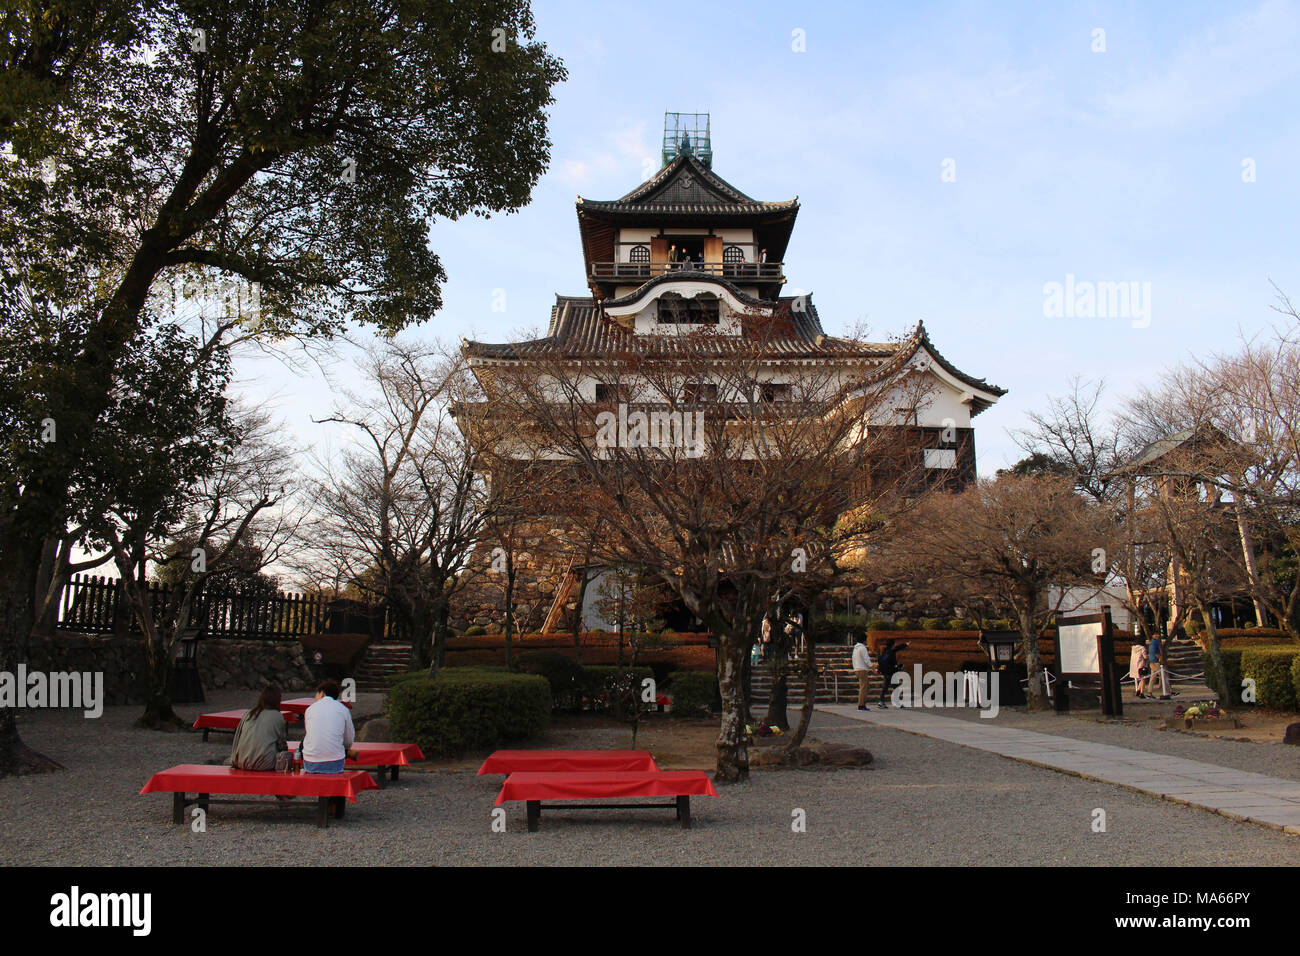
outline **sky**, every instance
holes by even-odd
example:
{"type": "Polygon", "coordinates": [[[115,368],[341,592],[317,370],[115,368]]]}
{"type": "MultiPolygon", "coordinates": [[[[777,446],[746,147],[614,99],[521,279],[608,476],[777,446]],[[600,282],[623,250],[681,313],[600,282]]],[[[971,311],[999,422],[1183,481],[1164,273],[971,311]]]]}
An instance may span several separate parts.
{"type": "MultiPolygon", "coordinates": [[[[612,3],[535,1],[537,36],[569,69],[550,112],[551,166],[521,213],[431,223],[430,242],[447,269],[443,309],[408,334],[416,339],[506,341],[545,329],[554,294],[587,295],[574,201],[618,198],[657,171],[664,111],[710,112],[715,173],[760,201],[799,198],[801,207],[786,257],[787,293],[811,292],[830,335],[865,322],[873,340],[902,336],[923,319],[934,344],[956,367],[1010,391],[975,420],[979,472],[986,476],[1024,456],[1012,435],[1049,396],[1067,393],[1072,376],[1106,380],[1112,405],[1171,365],[1225,350],[1279,322],[1274,284],[1300,301],[1300,267],[1295,232],[1300,196],[1300,3],[906,3],[612,3]],[[1126,309],[1089,308],[1086,290],[1096,283],[1122,283],[1131,295],[1126,309]]],[[[306,446],[327,445],[338,437],[316,423],[353,381],[354,352],[340,345],[329,371],[292,372],[274,358],[243,356],[237,367],[245,396],[274,410],[306,446]]]]}

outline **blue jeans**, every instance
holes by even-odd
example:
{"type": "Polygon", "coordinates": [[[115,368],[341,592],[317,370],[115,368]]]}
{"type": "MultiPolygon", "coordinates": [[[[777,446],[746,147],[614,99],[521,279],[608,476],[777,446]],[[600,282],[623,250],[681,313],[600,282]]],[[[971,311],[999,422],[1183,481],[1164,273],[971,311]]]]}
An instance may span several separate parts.
{"type": "Polygon", "coordinates": [[[304,772],[309,773],[343,773],[345,762],[344,758],[336,761],[322,762],[313,762],[304,760],[303,765],[304,772]]]}

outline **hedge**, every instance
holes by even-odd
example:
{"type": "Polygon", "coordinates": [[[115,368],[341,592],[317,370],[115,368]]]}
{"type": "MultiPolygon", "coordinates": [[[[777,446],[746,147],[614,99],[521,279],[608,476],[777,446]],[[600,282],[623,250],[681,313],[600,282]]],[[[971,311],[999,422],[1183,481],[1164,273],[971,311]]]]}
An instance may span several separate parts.
{"type": "Polygon", "coordinates": [[[547,681],[551,692],[553,709],[559,711],[581,710],[585,681],[584,669],[573,659],[554,651],[529,651],[519,656],[518,665],[521,672],[543,676],[547,681]]]}
{"type": "Polygon", "coordinates": [[[1292,685],[1298,702],[1300,702],[1300,654],[1292,661],[1291,672],[1292,685]]]}
{"type": "Polygon", "coordinates": [[[403,675],[392,683],[386,706],[394,739],[417,744],[427,756],[458,756],[468,750],[490,749],[501,743],[537,736],[546,729],[551,709],[551,691],[547,681],[539,676],[471,668],[444,669],[433,680],[422,674],[403,675]]]}
{"type": "Polygon", "coordinates": [[[1255,680],[1256,701],[1260,706],[1280,710],[1297,710],[1297,693],[1292,677],[1293,664],[1300,659],[1300,649],[1292,647],[1265,647],[1261,648],[1246,648],[1241,653],[1241,678],[1255,680]]]}
{"type": "Polygon", "coordinates": [[[697,671],[677,671],[670,675],[670,687],[672,700],[671,715],[678,717],[710,716],[715,694],[716,678],[714,674],[697,671]]]}

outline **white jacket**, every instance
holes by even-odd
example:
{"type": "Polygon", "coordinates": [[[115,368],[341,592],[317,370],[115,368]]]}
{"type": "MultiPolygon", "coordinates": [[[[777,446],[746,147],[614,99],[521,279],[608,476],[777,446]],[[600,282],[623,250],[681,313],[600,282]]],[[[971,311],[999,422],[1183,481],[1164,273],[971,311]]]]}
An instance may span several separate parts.
{"type": "Polygon", "coordinates": [[[303,760],[314,763],[323,763],[346,759],[346,751],[355,742],[355,731],[349,708],[331,697],[324,697],[308,707],[304,717],[305,732],[302,747],[303,760]]]}
{"type": "Polygon", "coordinates": [[[872,668],[872,663],[866,644],[862,642],[858,642],[854,647],[852,654],[852,667],[854,671],[868,671],[872,668]]]}

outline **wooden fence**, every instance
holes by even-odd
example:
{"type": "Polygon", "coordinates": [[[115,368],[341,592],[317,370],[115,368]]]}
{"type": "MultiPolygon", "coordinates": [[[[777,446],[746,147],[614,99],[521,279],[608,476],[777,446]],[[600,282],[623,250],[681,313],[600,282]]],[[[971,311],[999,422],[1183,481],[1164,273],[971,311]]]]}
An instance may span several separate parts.
{"type": "MultiPolygon", "coordinates": [[[[387,608],[349,600],[331,599],[257,589],[203,585],[197,595],[191,612],[190,627],[200,637],[278,640],[323,633],[369,633],[376,639],[402,640],[400,624],[387,608]]],[[[58,628],[86,633],[141,632],[120,579],[76,574],[65,588],[59,605],[58,628]]],[[[175,592],[170,586],[149,582],[147,589],[153,618],[157,621],[175,592]]]]}

